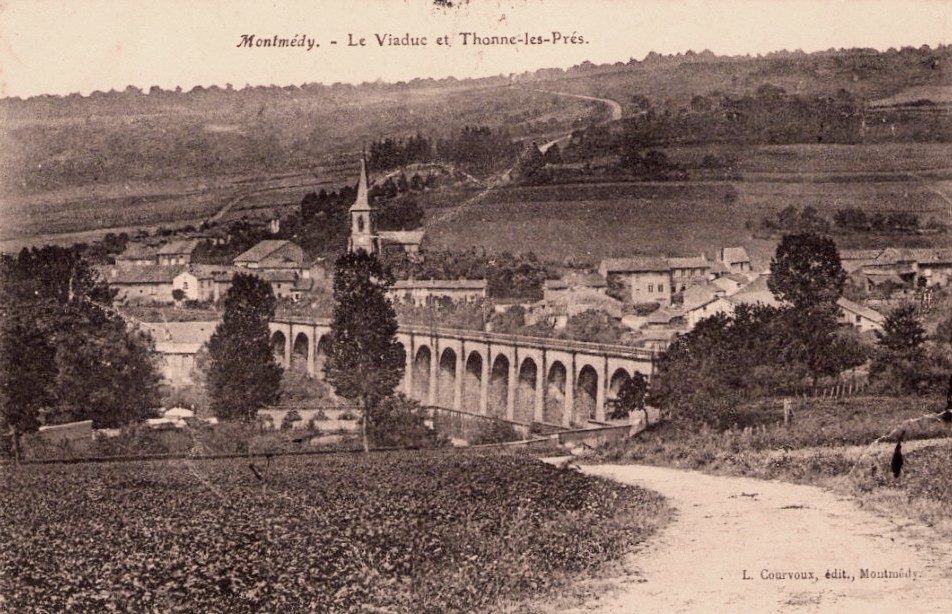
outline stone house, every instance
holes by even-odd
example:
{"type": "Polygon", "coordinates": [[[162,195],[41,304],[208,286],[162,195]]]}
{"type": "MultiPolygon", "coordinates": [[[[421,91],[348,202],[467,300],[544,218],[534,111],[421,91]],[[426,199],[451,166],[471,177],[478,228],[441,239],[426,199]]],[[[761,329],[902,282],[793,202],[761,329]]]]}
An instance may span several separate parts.
{"type": "Polygon", "coordinates": [[[634,257],[630,258],[613,258],[602,260],[598,271],[607,281],[609,289],[627,302],[636,303],[656,302],[663,306],[671,303],[671,268],[666,258],[650,257],[634,257]]]}
{"type": "Polygon", "coordinates": [[[685,290],[691,286],[705,283],[710,279],[711,273],[711,265],[702,254],[696,257],[678,258],[668,258],[667,261],[670,271],[671,292],[680,292],[685,290]]]}

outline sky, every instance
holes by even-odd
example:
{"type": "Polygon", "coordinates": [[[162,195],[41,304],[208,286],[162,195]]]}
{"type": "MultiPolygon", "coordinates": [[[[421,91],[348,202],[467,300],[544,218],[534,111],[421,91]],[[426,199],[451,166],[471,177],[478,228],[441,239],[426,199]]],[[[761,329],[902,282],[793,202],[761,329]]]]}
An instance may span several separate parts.
{"type": "Polygon", "coordinates": [[[414,78],[471,77],[516,73],[547,67],[567,67],[587,61],[598,64],[641,59],[650,51],[665,53],[708,50],[725,55],[766,53],[782,49],[811,51],[845,47],[877,48],[949,44],[952,32],[952,0],[456,0],[454,8],[437,8],[431,0],[5,0],[0,6],[0,97],[80,93],[137,86],[190,89],[196,85],[283,85],[322,82],[407,81],[414,78]],[[550,41],[539,44],[474,45],[467,32],[480,36],[536,37],[550,41]],[[244,35],[254,35],[256,40],[278,37],[303,42],[304,47],[238,47],[244,35]],[[379,45],[388,34],[398,39],[406,35],[426,39],[427,45],[409,46],[379,45]]]}

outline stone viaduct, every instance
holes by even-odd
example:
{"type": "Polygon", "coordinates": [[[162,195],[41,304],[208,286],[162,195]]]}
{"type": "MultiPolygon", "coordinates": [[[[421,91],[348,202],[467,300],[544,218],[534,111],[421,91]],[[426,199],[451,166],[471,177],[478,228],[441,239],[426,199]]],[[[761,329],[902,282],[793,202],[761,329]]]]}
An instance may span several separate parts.
{"type": "MultiPolygon", "coordinates": [[[[605,419],[606,399],[615,398],[625,380],[637,372],[651,378],[655,353],[641,348],[421,326],[402,326],[396,334],[406,356],[405,374],[399,390],[425,405],[438,406],[524,423],[537,422],[566,426],[605,419]]],[[[282,317],[270,322],[272,346],[279,361],[286,367],[304,368],[310,376],[322,377],[330,327],[330,320],[282,317]]]]}

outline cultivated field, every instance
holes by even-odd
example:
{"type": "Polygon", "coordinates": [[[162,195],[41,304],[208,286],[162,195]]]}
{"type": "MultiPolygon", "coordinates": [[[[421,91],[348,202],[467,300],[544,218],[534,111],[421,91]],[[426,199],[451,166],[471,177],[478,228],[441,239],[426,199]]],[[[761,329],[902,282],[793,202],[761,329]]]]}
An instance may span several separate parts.
{"type": "Polygon", "coordinates": [[[661,498],[647,491],[598,480],[520,455],[489,456],[454,452],[410,452],[338,456],[253,459],[262,480],[248,467],[249,460],[154,462],[5,467],[0,489],[0,610],[9,611],[316,612],[400,611],[422,613],[484,611],[502,602],[541,594],[626,553],[665,523],[670,513],[661,498]]]}

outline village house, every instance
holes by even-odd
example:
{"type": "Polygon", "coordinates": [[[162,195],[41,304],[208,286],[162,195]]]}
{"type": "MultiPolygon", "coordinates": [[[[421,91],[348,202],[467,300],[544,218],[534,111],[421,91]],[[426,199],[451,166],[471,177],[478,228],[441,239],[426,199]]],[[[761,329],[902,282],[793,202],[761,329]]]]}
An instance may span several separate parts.
{"type": "Polygon", "coordinates": [[[304,267],[305,255],[303,249],[288,240],[264,240],[236,257],[233,261],[234,266],[240,269],[249,269],[262,271],[299,270],[304,267]]]}
{"type": "Polygon", "coordinates": [[[174,266],[187,265],[191,263],[192,255],[200,243],[200,239],[181,239],[164,242],[160,242],[154,238],[146,242],[130,242],[122,253],[116,256],[116,266],[174,266]]]}
{"type": "Polygon", "coordinates": [[[748,273],[752,271],[750,258],[744,247],[723,247],[718,254],[718,261],[724,265],[730,273],[748,273]]]}
{"type": "Polygon", "coordinates": [[[176,267],[154,265],[139,265],[135,266],[115,266],[97,267],[101,277],[112,289],[117,290],[116,300],[144,304],[153,303],[160,304],[173,302],[174,279],[184,268],[180,266],[176,267]]]}
{"type": "Polygon", "coordinates": [[[194,321],[192,322],[177,322],[143,323],[143,329],[150,333],[155,343],[154,354],[158,359],[159,370],[169,384],[175,388],[194,384],[195,357],[205,343],[209,340],[217,325],[218,321],[194,321]]]}
{"type": "Polygon", "coordinates": [[[667,258],[670,274],[671,292],[683,292],[689,287],[694,285],[706,283],[709,279],[711,274],[711,266],[704,256],[703,254],[697,257],[677,258],[667,258]]]}
{"type": "Polygon", "coordinates": [[[613,258],[602,260],[598,271],[606,280],[609,288],[626,301],[634,304],[656,302],[663,306],[671,303],[671,269],[667,259],[655,257],[634,257],[630,258],[613,258]]]}
{"type": "Polygon", "coordinates": [[[874,310],[842,297],[836,302],[839,308],[839,322],[844,325],[852,326],[862,333],[872,331],[882,331],[885,320],[885,316],[874,310]]]}
{"type": "Polygon", "coordinates": [[[952,249],[920,248],[908,249],[886,248],[875,250],[844,250],[840,252],[841,263],[855,285],[869,291],[882,287],[904,286],[909,288],[935,286],[948,286],[952,277],[952,249]]]}
{"type": "Polygon", "coordinates": [[[606,295],[604,291],[604,284],[594,286],[569,285],[561,280],[547,280],[545,287],[545,294],[543,300],[531,306],[527,313],[527,324],[543,321],[558,329],[564,329],[570,318],[590,310],[605,312],[611,318],[621,321],[623,314],[623,302],[606,295]]]}
{"type": "Polygon", "coordinates": [[[231,286],[231,282],[235,272],[235,267],[224,265],[192,265],[178,273],[173,280],[173,290],[181,290],[187,300],[206,302],[216,302],[222,299],[231,286]]]}
{"type": "Polygon", "coordinates": [[[417,305],[426,305],[435,300],[445,299],[457,303],[476,301],[486,299],[487,295],[487,280],[398,280],[388,291],[388,296],[395,302],[411,303],[417,305]]]}

